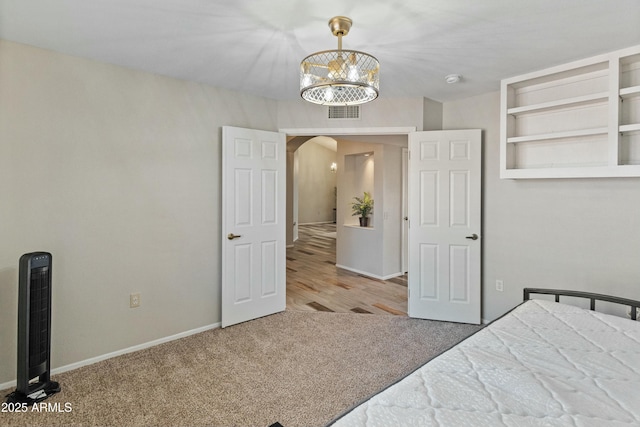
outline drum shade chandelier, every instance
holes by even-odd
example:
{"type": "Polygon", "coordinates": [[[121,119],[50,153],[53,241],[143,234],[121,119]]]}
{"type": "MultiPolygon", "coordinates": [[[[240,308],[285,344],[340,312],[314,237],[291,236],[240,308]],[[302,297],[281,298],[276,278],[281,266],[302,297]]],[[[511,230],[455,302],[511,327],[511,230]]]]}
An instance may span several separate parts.
{"type": "Polygon", "coordinates": [[[329,26],[334,36],[338,37],[338,49],[318,52],[310,55],[303,59],[300,65],[300,93],[303,99],[316,104],[335,106],[344,105],[356,105],[365,103],[376,99],[379,93],[379,63],[376,58],[364,52],[342,49],[342,37],[347,35],[352,25],[352,20],[342,16],[336,16],[329,21],[329,26]]]}

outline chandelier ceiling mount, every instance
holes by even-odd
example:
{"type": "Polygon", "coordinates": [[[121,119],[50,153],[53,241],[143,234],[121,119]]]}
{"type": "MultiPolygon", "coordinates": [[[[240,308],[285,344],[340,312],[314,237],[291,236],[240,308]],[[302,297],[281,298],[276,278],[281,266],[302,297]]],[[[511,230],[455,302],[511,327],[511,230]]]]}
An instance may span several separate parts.
{"type": "Polygon", "coordinates": [[[337,16],[329,20],[329,26],[333,35],[338,38],[338,49],[318,52],[310,55],[303,59],[300,65],[300,93],[303,99],[313,103],[324,105],[356,105],[365,103],[376,99],[379,93],[379,63],[376,58],[364,52],[342,49],[342,37],[348,34],[352,25],[352,19],[342,16],[337,16]]]}

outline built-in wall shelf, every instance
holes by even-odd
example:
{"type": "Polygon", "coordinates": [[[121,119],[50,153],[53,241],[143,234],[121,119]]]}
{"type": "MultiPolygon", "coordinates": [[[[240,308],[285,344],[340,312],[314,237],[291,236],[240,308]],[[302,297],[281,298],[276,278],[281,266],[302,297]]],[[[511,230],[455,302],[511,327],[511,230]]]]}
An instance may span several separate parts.
{"type": "Polygon", "coordinates": [[[634,123],[636,124],[626,125],[620,125],[619,128],[619,132],[623,133],[627,132],[631,132],[640,131],[640,123],[634,123]]]}
{"type": "Polygon", "coordinates": [[[363,198],[365,192],[369,193],[373,198],[375,193],[375,157],[374,152],[366,152],[356,153],[345,155],[344,158],[342,180],[342,191],[349,195],[348,200],[349,215],[344,215],[344,226],[359,228],[367,228],[372,229],[375,225],[375,219],[373,216],[369,217],[369,227],[360,227],[358,216],[352,215],[352,204],[355,200],[354,197],[363,198]]]}
{"type": "Polygon", "coordinates": [[[640,45],[630,48],[503,80],[501,84],[501,144],[500,177],[510,179],[539,178],[629,177],[640,177],[640,45]]]}
{"type": "Polygon", "coordinates": [[[629,87],[620,89],[619,94],[621,98],[626,99],[624,98],[629,98],[635,96],[640,96],[640,86],[635,86],[633,87],[629,87]]]}
{"type": "Polygon", "coordinates": [[[583,178],[636,177],[640,176],[640,165],[624,165],[616,167],[598,166],[588,166],[572,167],[552,168],[532,168],[525,170],[514,170],[509,172],[509,179],[536,179],[559,178],[583,178]]]}
{"type": "Polygon", "coordinates": [[[526,136],[507,138],[507,143],[515,143],[539,141],[544,141],[548,140],[570,138],[593,135],[608,134],[608,127],[600,127],[602,128],[584,129],[572,131],[556,132],[526,136]]]}
{"type": "Polygon", "coordinates": [[[358,229],[363,230],[373,230],[375,229],[371,226],[363,227],[363,226],[347,224],[342,225],[345,227],[358,229]]]}
{"type": "Polygon", "coordinates": [[[508,108],[507,113],[511,115],[517,115],[521,114],[546,111],[568,107],[574,107],[582,105],[587,105],[599,102],[606,102],[609,97],[609,92],[599,92],[601,93],[596,93],[559,100],[552,101],[518,107],[508,108]]]}

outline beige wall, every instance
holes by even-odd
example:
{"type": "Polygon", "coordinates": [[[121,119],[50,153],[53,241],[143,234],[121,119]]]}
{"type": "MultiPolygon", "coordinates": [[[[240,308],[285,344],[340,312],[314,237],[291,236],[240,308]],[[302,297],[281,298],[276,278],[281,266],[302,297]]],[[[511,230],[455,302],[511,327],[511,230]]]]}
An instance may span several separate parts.
{"type": "Polygon", "coordinates": [[[380,201],[383,203],[382,220],[384,225],[383,248],[383,277],[402,273],[402,250],[401,246],[402,242],[402,228],[404,222],[402,216],[402,146],[384,145],[383,181],[383,199],[380,201]]]}
{"type": "Polygon", "coordinates": [[[550,287],[583,290],[640,299],[640,178],[556,179],[528,180],[499,180],[499,92],[443,104],[444,129],[483,128],[483,285],[483,319],[493,320],[522,300],[522,287],[550,287]],[[504,292],[497,292],[494,285],[497,279],[504,280],[504,292]]]}
{"type": "Polygon", "coordinates": [[[53,252],[53,311],[52,364],[54,368],[189,330],[213,324],[220,321],[221,125],[227,125],[276,130],[277,105],[273,101],[58,54],[0,40],[0,250],[0,383],[15,380],[18,259],[24,253],[40,250],[53,252]],[[129,293],[141,292],[141,308],[129,309],[129,293]]]}
{"type": "Polygon", "coordinates": [[[298,147],[298,224],[325,222],[333,222],[334,218],[336,178],[336,173],[330,171],[330,164],[336,161],[336,152],[311,140],[298,147]]]}
{"type": "Polygon", "coordinates": [[[432,100],[428,98],[424,98],[423,101],[424,119],[423,130],[427,131],[432,130],[441,130],[443,121],[443,104],[439,102],[432,100]]]}
{"type": "Polygon", "coordinates": [[[301,100],[282,101],[278,103],[278,125],[280,129],[329,128],[354,128],[377,127],[414,127],[418,130],[422,130],[424,118],[423,113],[423,98],[379,98],[374,102],[361,105],[361,118],[357,120],[329,120],[327,107],[299,101],[301,100]]]}
{"type": "MultiPolygon", "coordinates": [[[[58,367],[220,321],[220,126],[229,125],[270,130],[294,127],[339,127],[319,116],[325,110],[298,102],[276,102],[246,95],[53,53],[0,40],[0,278],[0,384],[15,378],[18,257],[27,251],[46,250],[54,254],[53,365],[58,367]],[[142,307],[129,309],[129,293],[141,292],[142,307]]],[[[442,105],[443,129],[482,128],[484,141],[483,318],[491,320],[519,303],[523,286],[550,286],[590,290],[640,298],[640,179],[499,180],[499,97],[497,92],[442,105]],[[495,292],[495,279],[504,280],[505,292],[495,292]]],[[[423,99],[381,100],[365,106],[361,122],[342,121],[344,127],[414,126],[422,130],[427,103],[423,99]]],[[[376,186],[376,200],[385,201],[392,189],[376,186]]],[[[375,222],[383,219],[382,204],[376,204],[375,222]]],[[[393,269],[376,257],[377,268],[393,269]]],[[[375,168],[384,175],[392,171],[375,168]]],[[[376,152],[377,159],[388,155],[376,152]]],[[[435,120],[440,108],[435,104],[435,120]]]]}

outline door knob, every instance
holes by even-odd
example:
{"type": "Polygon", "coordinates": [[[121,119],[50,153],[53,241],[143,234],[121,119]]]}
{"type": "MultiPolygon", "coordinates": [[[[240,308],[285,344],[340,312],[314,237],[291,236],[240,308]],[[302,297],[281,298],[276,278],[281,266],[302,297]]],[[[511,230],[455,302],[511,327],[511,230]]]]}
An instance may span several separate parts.
{"type": "Polygon", "coordinates": [[[236,235],[232,233],[229,233],[227,237],[229,241],[230,240],[231,240],[242,237],[241,235],[236,235]]]}
{"type": "Polygon", "coordinates": [[[466,239],[476,240],[478,239],[478,235],[474,233],[470,236],[466,236],[466,239]]]}

